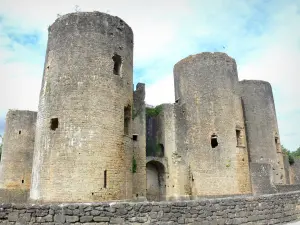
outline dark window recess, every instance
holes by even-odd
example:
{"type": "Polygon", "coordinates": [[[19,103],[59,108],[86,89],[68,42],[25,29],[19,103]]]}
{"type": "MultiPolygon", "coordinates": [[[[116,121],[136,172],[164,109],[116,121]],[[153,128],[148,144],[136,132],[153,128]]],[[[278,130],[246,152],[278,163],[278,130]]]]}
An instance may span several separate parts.
{"type": "Polygon", "coordinates": [[[131,118],[131,108],[129,105],[126,107],[124,107],[124,134],[127,135],[129,134],[129,126],[131,118]]]}
{"type": "Polygon", "coordinates": [[[121,74],[121,70],[122,60],[121,56],[117,54],[114,54],[114,56],[112,58],[114,62],[114,65],[113,72],[115,75],[119,75],[121,74]]]}
{"type": "Polygon", "coordinates": [[[242,145],[241,134],[241,130],[236,130],[236,134],[237,146],[238,146],[242,145]]]}
{"type": "Polygon", "coordinates": [[[138,139],[138,135],[137,134],[133,134],[133,141],[137,141],[138,139]]]}
{"type": "Polygon", "coordinates": [[[21,183],[22,181],[22,185],[24,183],[24,179],[22,179],[21,183]]]}
{"type": "Polygon", "coordinates": [[[50,122],[50,126],[51,130],[56,130],[58,127],[59,123],[58,118],[52,118],[50,122]]]}
{"type": "Polygon", "coordinates": [[[218,144],[217,135],[213,134],[211,137],[211,147],[214,148],[218,146],[218,144]]]}
{"type": "Polygon", "coordinates": [[[107,170],[105,170],[104,173],[104,188],[108,187],[107,186],[107,170]]]}
{"type": "Polygon", "coordinates": [[[159,149],[158,156],[163,157],[164,155],[164,145],[160,143],[159,145],[159,149]]]}
{"type": "Polygon", "coordinates": [[[276,151],[279,152],[280,152],[280,148],[279,139],[278,137],[275,137],[275,141],[276,151]]]}
{"type": "Polygon", "coordinates": [[[21,130],[20,129],[19,134],[21,134],[21,130]]]}

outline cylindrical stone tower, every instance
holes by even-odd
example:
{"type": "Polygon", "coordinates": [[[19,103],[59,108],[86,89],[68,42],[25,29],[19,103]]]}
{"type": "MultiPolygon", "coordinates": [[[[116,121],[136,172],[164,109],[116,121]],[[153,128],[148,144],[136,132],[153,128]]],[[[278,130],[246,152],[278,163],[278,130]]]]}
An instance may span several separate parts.
{"type": "Polygon", "coordinates": [[[130,27],[120,18],[98,12],[78,12],[65,15],[57,19],[49,28],[48,43],[39,106],[32,180],[31,199],[46,202],[69,202],[100,201],[132,198],[132,139],[131,135],[133,92],[132,88],[133,76],[133,33],[130,27]]]}
{"type": "Polygon", "coordinates": [[[271,182],[279,184],[285,184],[285,174],[279,134],[276,115],[275,107],[271,85],[267,82],[254,80],[244,80],[239,82],[240,90],[240,94],[242,98],[244,108],[246,129],[249,153],[250,159],[248,160],[252,163],[271,164],[273,175],[271,178],[271,182]]]}
{"type": "Polygon", "coordinates": [[[185,143],[186,161],[188,165],[190,177],[191,192],[191,196],[243,194],[251,192],[248,163],[247,149],[245,143],[244,121],[241,101],[237,93],[238,78],[236,64],[235,60],[224,53],[210,53],[207,52],[187,57],[176,64],[174,68],[174,79],[176,104],[180,105],[182,109],[182,117],[177,116],[177,123],[185,124],[181,126],[186,131],[181,131],[177,137],[177,142],[185,143]]]}
{"type": "Polygon", "coordinates": [[[28,190],[30,189],[31,179],[32,164],[34,148],[35,127],[37,114],[36,112],[28,111],[13,110],[9,110],[7,114],[6,119],[5,131],[3,141],[3,149],[1,157],[0,172],[0,187],[4,189],[19,189],[28,190]]]}

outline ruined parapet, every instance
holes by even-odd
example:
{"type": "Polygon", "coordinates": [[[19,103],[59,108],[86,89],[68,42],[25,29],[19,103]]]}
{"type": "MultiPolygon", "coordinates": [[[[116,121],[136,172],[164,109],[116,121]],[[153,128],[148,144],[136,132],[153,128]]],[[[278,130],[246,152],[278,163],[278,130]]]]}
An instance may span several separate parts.
{"type": "Polygon", "coordinates": [[[16,189],[29,190],[31,185],[31,177],[32,165],[34,146],[35,128],[37,113],[31,111],[9,110],[6,116],[6,120],[5,131],[3,141],[3,147],[1,159],[0,174],[0,184],[2,189],[16,189]]]}
{"type": "MultiPolygon", "coordinates": [[[[240,95],[242,99],[244,111],[246,128],[247,140],[249,152],[250,160],[251,163],[255,163],[270,164],[272,168],[272,174],[271,172],[270,182],[274,184],[285,184],[285,174],[279,134],[276,115],[274,102],[271,85],[267,82],[254,80],[244,80],[239,82],[240,91],[240,95]]],[[[252,181],[253,185],[256,183],[252,177],[252,181]]],[[[254,185],[252,190],[258,190],[254,185]]]]}
{"type": "Polygon", "coordinates": [[[236,64],[235,60],[224,53],[205,53],[199,54],[187,57],[176,64],[174,68],[174,73],[175,95],[177,107],[175,114],[177,124],[182,124],[179,127],[181,133],[177,134],[178,151],[186,155],[186,161],[189,165],[190,175],[191,196],[213,195],[244,194],[251,192],[248,164],[247,148],[245,142],[244,120],[241,102],[237,92],[238,78],[236,64]]]}
{"type": "Polygon", "coordinates": [[[141,83],[138,83],[135,90],[133,94],[133,126],[132,130],[133,136],[132,135],[133,141],[133,157],[132,161],[133,183],[133,197],[137,199],[141,200],[146,198],[146,124],[145,101],[145,84],[141,83]]]}
{"type": "Polygon", "coordinates": [[[87,202],[113,200],[132,199],[132,116],[133,94],[132,86],[133,74],[133,33],[130,27],[121,19],[104,13],[96,12],[77,12],[65,15],[59,18],[50,26],[42,86],[40,96],[33,169],[32,185],[30,199],[45,202],[87,202]]]}

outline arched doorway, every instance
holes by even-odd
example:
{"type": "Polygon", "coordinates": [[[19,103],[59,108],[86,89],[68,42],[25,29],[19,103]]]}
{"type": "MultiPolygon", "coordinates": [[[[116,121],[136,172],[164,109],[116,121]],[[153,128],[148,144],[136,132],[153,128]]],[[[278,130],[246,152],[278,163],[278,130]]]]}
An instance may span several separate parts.
{"type": "Polygon", "coordinates": [[[165,200],[165,194],[166,190],[165,183],[165,168],[163,164],[157,161],[151,160],[153,161],[149,161],[146,165],[147,171],[147,200],[150,201],[160,201],[165,200]]]}

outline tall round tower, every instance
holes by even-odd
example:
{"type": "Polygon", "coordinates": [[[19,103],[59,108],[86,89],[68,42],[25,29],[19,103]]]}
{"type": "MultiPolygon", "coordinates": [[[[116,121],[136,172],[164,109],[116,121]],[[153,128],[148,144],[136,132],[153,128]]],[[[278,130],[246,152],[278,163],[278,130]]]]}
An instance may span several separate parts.
{"type": "Polygon", "coordinates": [[[244,107],[245,118],[247,137],[250,160],[251,163],[271,164],[273,174],[272,172],[271,182],[279,184],[285,184],[285,176],[283,160],[281,149],[280,140],[277,122],[275,107],[271,85],[268,82],[255,80],[244,80],[239,82],[240,90],[240,94],[242,98],[244,107]]]}
{"type": "Polygon", "coordinates": [[[190,176],[191,196],[239,194],[250,193],[251,189],[249,175],[247,149],[245,143],[244,121],[242,107],[240,99],[237,93],[238,78],[236,64],[235,60],[224,53],[204,53],[190,56],[177,63],[174,68],[174,79],[176,104],[180,105],[182,109],[182,115],[177,117],[178,123],[184,124],[181,129],[186,129],[180,132],[186,135],[177,135],[177,141],[186,144],[184,151],[189,170],[190,176]]]}
{"type": "Polygon", "coordinates": [[[49,28],[48,43],[39,106],[32,178],[31,199],[47,202],[69,202],[98,201],[120,199],[130,199],[132,195],[132,140],[131,136],[133,92],[132,86],[133,78],[133,33],[130,27],[120,18],[98,12],[76,12],[59,17],[49,28]]]}
{"type": "Polygon", "coordinates": [[[19,189],[30,190],[32,165],[34,146],[35,128],[37,113],[31,111],[9,110],[7,114],[6,119],[5,131],[3,141],[3,149],[1,157],[0,172],[0,187],[4,189],[19,189]]]}

